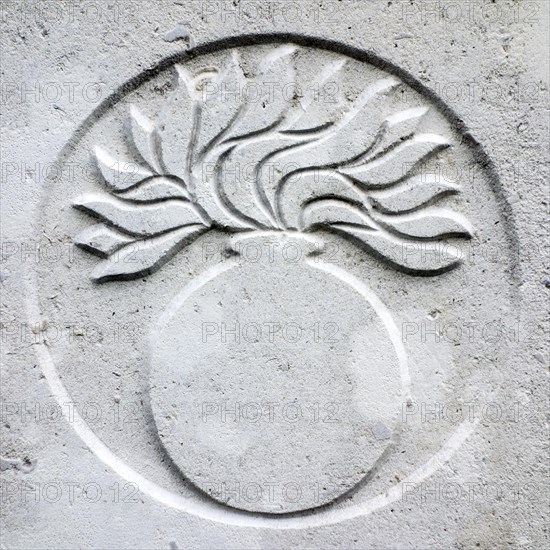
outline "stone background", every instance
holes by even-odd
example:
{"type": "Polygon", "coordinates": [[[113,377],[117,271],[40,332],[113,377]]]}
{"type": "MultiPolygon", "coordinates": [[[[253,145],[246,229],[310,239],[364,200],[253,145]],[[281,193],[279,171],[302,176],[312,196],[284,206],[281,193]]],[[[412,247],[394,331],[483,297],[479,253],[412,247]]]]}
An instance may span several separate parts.
{"type": "Polygon", "coordinates": [[[543,548],[548,546],[548,347],[547,302],[550,283],[544,247],[548,209],[548,170],[543,153],[548,150],[548,2],[504,0],[452,2],[381,0],[238,2],[162,1],[7,2],[2,2],[1,64],[2,78],[2,133],[1,137],[2,195],[2,400],[32,409],[27,416],[5,409],[0,427],[2,439],[2,548],[388,548],[543,548]],[[35,209],[46,182],[45,173],[78,124],[114,89],[163,58],[188,47],[188,39],[173,40],[176,27],[186,29],[196,44],[246,33],[297,33],[330,39],[373,52],[409,72],[443,99],[460,117],[494,162],[514,216],[511,220],[520,238],[522,310],[517,314],[527,335],[508,350],[516,373],[502,381],[509,409],[521,403],[519,421],[481,423],[473,436],[431,480],[427,490],[451,480],[464,484],[473,480],[494,489],[497,485],[507,488],[500,497],[495,490],[473,500],[433,497],[404,499],[365,517],[315,529],[267,530],[224,525],[181,514],[144,497],[135,502],[122,502],[124,481],[106,468],[85,446],[65,421],[36,422],[33,411],[52,402],[33,349],[32,339],[15,334],[28,321],[25,310],[26,276],[36,258],[23,252],[48,238],[35,221],[35,209]],[[59,500],[21,489],[26,484],[75,483],[75,497],[66,485],[59,500]],[[82,497],[79,487],[96,482],[103,492],[97,503],[82,497]],[[7,494],[15,485],[21,490],[8,503],[7,494]],[[34,470],[26,474],[27,461],[38,460],[34,470]]]}

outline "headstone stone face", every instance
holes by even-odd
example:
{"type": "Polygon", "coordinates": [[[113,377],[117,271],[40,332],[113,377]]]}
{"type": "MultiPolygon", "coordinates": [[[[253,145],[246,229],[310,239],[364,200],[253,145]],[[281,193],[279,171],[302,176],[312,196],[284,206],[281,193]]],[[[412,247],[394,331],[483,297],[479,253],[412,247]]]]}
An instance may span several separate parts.
{"type": "Polygon", "coordinates": [[[4,15],[2,210],[3,367],[2,386],[2,548],[309,548],[542,548],[547,546],[547,354],[543,216],[547,207],[547,169],[541,153],[548,148],[548,118],[547,4],[408,2],[199,2],[7,4],[4,15]]]}

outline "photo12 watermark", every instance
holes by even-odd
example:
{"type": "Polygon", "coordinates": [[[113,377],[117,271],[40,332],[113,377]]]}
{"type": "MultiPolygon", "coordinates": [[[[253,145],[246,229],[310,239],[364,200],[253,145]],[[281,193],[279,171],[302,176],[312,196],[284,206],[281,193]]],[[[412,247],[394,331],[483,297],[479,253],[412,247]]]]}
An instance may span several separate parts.
{"type": "Polygon", "coordinates": [[[104,505],[108,503],[123,504],[137,504],[142,502],[139,486],[135,483],[125,482],[116,482],[110,485],[106,486],[94,481],[87,482],[63,481],[34,482],[29,480],[9,481],[2,479],[0,483],[0,503],[4,505],[17,503],[27,505],[42,503],[52,504],[59,503],[71,505],[81,503],[86,505],[93,504],[104,505]]]}

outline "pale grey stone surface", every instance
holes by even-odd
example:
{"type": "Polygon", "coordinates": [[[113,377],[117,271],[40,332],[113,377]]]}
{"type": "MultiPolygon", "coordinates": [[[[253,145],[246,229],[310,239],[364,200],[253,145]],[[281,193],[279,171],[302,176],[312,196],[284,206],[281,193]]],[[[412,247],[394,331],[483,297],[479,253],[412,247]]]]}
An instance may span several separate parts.
{"type": "MultiPolygon", "coordinates": [[[[548,120],[548,4],[544,2],[254,2],[81,3],[55,7],[3,3],[2,88],[2,542],[3,548],[543,548],[548,546],[548,368],[546,232],[548,120]],[[262,189],[295,167],[332,165],[331,172],[280,192],[282,217],[272,220],[269,205],[228,179],[222,200],[212,194],[212,173],[186,173],[180,143],[196,143],[198,152],[237,115],[241,95],[223,102],[211,87],[210,103],[203,107],[202,131],[192,140],[192,93],[226,75],[230,84],[253,81],[293,82],[292,66],[303,88],[325,75],[338,86],[324,90],[336,102],[304,99],[276,131],[290,132],[344,119],[337,141],[298,150],[262,189]],[[269,229],[271,220],[291,228],[337,223],[329,233],[309,232],[311,242],[291,233],[231,234],[250,223],[223,206],[225,198],[269,229]],[[379,151],[406,137],[385,164],[383,155],[344,167],[343,162],[364,151],[380,121],[388,131],[379,151]],[[449,247],[442,258],[418,246],[444,233],[444,243],[460,243],[461,264],[447,272],[456,259],[449,247]],[[413,159],[414,148],[435,153],[422,172],[392,187],[413,159]],[[97,259],[89,250],[107,256],[138,238],[144,240],[129,262],[97,259]],[[381,186],[359,196],[335,172],[381,186]],[[107,170],[118,159],[130,160],[130,173],[121,180],[107,170]],[[383,83],[368,110],[356,108],[366,89],[383,83]],[[404,246],[379,236],[396,229],[410,236],[404,246]],[[182,55],[159,67],[161,61],[192,46],[201,54],[189,61],[182,55]],[[279,254],[294,241],[303,256],[296,262],[279,254]],[[303,200],[326,196],[325,201],[301,210],[303,200]],[[357,201],[369,206],[367,214],[356,209],[357,201]],[[260,484],[262,499],[249,495],[260,484]],[[102,226],[85,212],[103,216],[102,226]],[[102,178],[90,171],[98,163],[102,178]]],[[[237,117],[236,137],[271,125],[285,99],[276,97],[263,108],[237,117]]],[[[303,134],[236,152],[233,162],[243,165],[303,134]]]]}

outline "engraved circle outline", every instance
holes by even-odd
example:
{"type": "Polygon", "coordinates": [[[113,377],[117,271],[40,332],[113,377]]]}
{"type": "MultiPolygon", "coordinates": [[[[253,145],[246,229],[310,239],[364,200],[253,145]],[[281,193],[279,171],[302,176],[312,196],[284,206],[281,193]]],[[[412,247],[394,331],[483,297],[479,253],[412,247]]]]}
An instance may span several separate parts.
{"type": "MultiPolygon", "coordinates": [[[[512,207],[505,198],[496,167],[481,145],[470,133],[464,123],[452,109],[430,89],[403,69],[371,51],[357,48],[338,41],[292,33],[268,33],[239,35],[205,43],[189,50],[171,55],[125,82],[99,104],[77,128],[57,156],[56,164],[62,164],[97,121],[124,97],[176,63],[185,62],[203,55],[238,47],[286,43],[333,52],[374,66],[401,79],[404,83],[429,100],[448,121],[483,169],[490,189],[497,200],[500,211],[509,220],[513,219],[512,207]]],[[[310,512],[299,512],[290,517],[272,517],[225,507],[219,509],[194,503],[190,510],[187,499],[178,495],[178,499],[185,502],[173,501],[171,492],[152,483],[128,466],[105,445],[76,411],[70,416],[65,407],[61,407],[63,414],[78,436],[99,459],[124,479],[138,484],[140,491],[157,501],[195,516],[234,526],[276,529],[298,529],[329,525],[371,513],[401,498],[403,483],[417,484],[428,478],[441,468],[474,432],[480,420],[462,422],[432,458],[387,491],[362,503],[342,509],[325,510],[319,507],[310,512]]],[[[42,342],[35,349],[53,397],[62,405],[71,399],[57,371],[51,353],[42,342]]],[[[514,224],[510,222],[504,226],[510,262],[510,277],[515,282],[521,281],[521,264],[516,260],[519,256],[518,239],[514,224]]],[[[37,271],[26,271],[25,282],[29,289],[26,301],[29,318],[38,318],[40,314],[37,271]]],[[[517,290],[510,297],[514,305],[520,302],[517,290]]],[[[39,206],[49,190],[44,186],[39,206]]]]}

